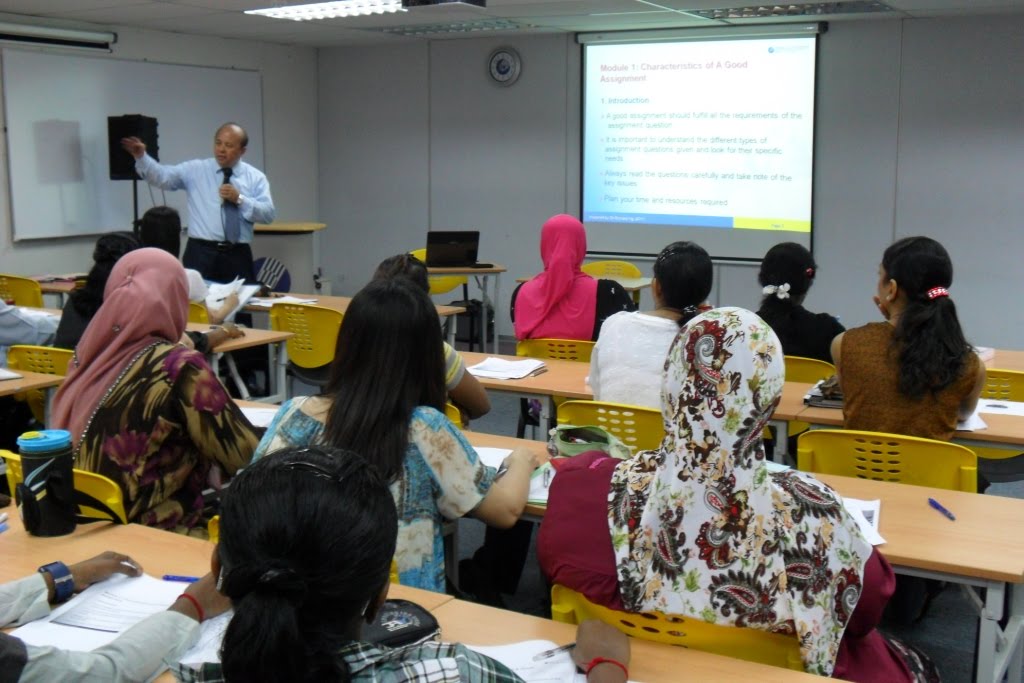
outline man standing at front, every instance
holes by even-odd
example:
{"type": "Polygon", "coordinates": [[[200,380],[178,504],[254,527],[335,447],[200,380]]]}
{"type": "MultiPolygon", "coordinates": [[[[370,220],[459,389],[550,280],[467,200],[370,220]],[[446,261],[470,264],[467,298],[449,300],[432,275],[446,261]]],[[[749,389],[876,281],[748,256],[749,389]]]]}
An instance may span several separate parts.
{"type": "Polygon", "coordinates": [[[189,214],[188,239],[182,260],[185,267],[199,271],[205,279],[215,282],[230,282],[238,276],[253,282],[254,277],[251,245],[254,223],[269,223],[274,220],[275,212],[268,181],[263,173],[240,159],[247,149],[248,135],[237,123],[225,123],[216,131],[214,143],[214,158],[191,160],[175,165],[161,165],[146,153],[146,145],[137,137],[123,138],[120,145],[136,159],[136,171],[151,185],[167,190],[183,189],[187,192],[189,214]]]}

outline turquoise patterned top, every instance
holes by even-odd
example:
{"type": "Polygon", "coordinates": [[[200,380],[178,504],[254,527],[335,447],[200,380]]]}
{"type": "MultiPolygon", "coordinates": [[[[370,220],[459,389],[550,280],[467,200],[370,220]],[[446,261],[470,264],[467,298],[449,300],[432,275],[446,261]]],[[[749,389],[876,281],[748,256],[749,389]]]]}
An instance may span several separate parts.
{"type": "MultiPolygon", "coordinates": [[[[462,433],[440,411],[422,405],[414,410],[409,424],[409,443],[401,476],[389,485],[398,511],[399,525],[395,559],[401,584],[441,592],[445,590],[444,557],[442,526],[444,521],[458,519],[471,511],[481,502],[493,483],[496,471],[482,463],[462,433]]],[[[301,410],[301,406],[313,397],[297,397],[284,403],[257,447],[252,461],[281,448],[301,447],[320,442],[325,424],[301,410]]]]}

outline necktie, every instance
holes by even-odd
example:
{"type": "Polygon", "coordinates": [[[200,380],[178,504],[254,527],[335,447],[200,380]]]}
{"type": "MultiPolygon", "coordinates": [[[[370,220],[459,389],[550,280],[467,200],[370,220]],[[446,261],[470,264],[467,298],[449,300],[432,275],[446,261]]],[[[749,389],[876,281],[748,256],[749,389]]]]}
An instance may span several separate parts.
{"type": "MultiPolygon", "coordinates": [[[[240,234],[241,230],[239,209],[238,205],[225,199],[223,202],[223,224],[225,240],[232,243],[237,243],[240,238],[240,234]]],[[[233,172],[233,168],[223,168],[224,180],[224,184],[228,184],[233,172]]]]}

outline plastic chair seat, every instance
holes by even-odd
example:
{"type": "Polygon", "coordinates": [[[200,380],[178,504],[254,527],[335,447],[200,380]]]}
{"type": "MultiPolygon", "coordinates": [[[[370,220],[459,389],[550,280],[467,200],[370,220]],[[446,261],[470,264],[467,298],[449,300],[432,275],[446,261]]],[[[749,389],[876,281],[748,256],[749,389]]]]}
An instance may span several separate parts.
{"type": "Polygon", "coordinates": [[[39,283],[29,278],[5,274],[0,274],[0,299],[17,306],[42,308],[43,304],[42,291],[39,283]]]}
{"type": "Polygon", "coordinates": [[[750,628],[710,624],[699,618],[667,615],[659,613],[631,613],[614,610],[592,603],[583,594],[557,584],[551,588],[552,620],[563,623],[578,624],[587,619],[597,619],[635,638],[691,648],[711,653],[799,671],[804,671],[797,638],[750,628]]]}
{"type": "MultiPolygon", "coordinates": [[[[784,359],[785,363],[785,380],[791,382],[811,383],[812,385],[837,373],[834,365],[817,359],[785,355],[784,359]]],[[[789,422],[788,436],[793,437],[809,429],[811,425],[805,422],[796,420],[789,422]]]]}
{"type": "Polygon", "coordinates": [[[798,469],[805,471],[971,492],[977,492],[977,456],[970,448],[947,442],[895,434],[850,430],[814,430],[802,434],[798,441],[798,469]]]}
{"type": "MultiPolygon", "coordinates": [[[[594,346],[594,342],[585,340],[573,340],[549,338],[526,339],[518,342],[515,355],[540,359],[567,360],[589,363],[594,346]]],[[[516,435],[519,439],[524,437],[526,424],[534,424],[533,420],[528,417],[527,399],[521,399],[521,406],[516,435]]],[[[562,396],[552,396],[552,402],[557,407],[569,399],[562,396]]],[[[550,427],[544,426],[545,430],[550,427]]]]}
{"type": "Polygon", "coordinates": [[[336,343],[343,317],[338,310],[306,304],[276,303],[271,308],[269,316],[272,330],[293,332],[294,336],[287,340],[286,345],[288,356],[288,371],[291,375],[317,387],[325,387],[329,374],[328,369],[334,358],[336,343]]]}
{"type": "Polygon", "coordinates": [[[209,324],[208,310],[204,304],[197,302],[189,302],[188,321],[189,323],[209,324]]]}
{"type": "MultiPolygon", "coordinates": [[[[67,375],[69,365],[73,358],[73,351],[54,347],[27,345],[15,345],[8,348],[8,367],[13,370],[22,370],[44,374],[55,375],[67,375]]],[[[46,391],[41,389],[35,389],[15,394],[16,400],[27,401],[34,418],[41,424],[45,422],[46,399],[46,391]]]]}
{"type": "MultiPolygon", "coordinates": [[[[587,263],[581,266],[581,270],[592,277],[602,279],[610,279],[615,280],[617,276],[625,278],[637,278],[642,277],[642,273],[638,267],[632,263],[626,261],[616,260],[603,260],[587,263]]],[[[638,306],[640,302],[640,291],[633,291],[631,296],[638,306]]]]}
{"type": "Polygon", "coordinates": [[[568,400],[557,407],[557,423],[581,426],[592,425],[601,427],[613,434],[635,451],[656,449],[660,444],[664,436],[664,421],[660,410],[646,407],[598,401],[568,400]]]}

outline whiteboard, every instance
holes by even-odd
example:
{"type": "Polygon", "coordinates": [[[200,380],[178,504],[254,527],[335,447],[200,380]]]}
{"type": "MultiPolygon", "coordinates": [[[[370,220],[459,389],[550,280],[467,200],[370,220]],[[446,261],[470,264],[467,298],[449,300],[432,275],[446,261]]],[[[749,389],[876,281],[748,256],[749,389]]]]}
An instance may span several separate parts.
{"type": "MultiPolygon", "coordinates": [[[[14,240],[78,236],[130,229],[133,216],[132,181],[109,181],[107,117],[141,113],[158,119],[159,160],[167,165],[211,156],[215,130],[226,121],[236,121],[246,128],[250,139],[244,161],[263,169],[263,148],[261,74],[256,71],[178,65],[9,49],[2,50],[4,99],[14,240]]],[[[165,203],[161,191],[139,180],[139,215],[151,206],[165,203]]],[[[186,197],[184,191],[166,192],[166,203],[178,209],[187,225],[186,197]]]]}

